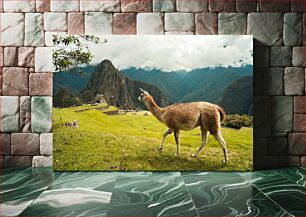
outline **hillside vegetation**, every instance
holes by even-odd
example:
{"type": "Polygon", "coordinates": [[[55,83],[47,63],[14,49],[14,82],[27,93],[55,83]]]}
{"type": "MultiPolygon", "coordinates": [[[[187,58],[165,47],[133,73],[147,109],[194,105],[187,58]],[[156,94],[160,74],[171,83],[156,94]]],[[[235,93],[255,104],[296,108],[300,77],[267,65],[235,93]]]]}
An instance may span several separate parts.
{"type": "MultiPolygon", "coordinates": [[[[253,141],[253,132],[252,128],[243,127],[239,130],[224,128],[222,130],[223,135],[228,145],[229,159],[227,166],[220,162],[223,158],[223,154],[219,144],[209,134],[208,143],[197,159],[190,156],[195,152],[200,145],[201,137],[199,128],[189,132],[181,131],[181,157],[174,157],[176,147],[174,139],[172,134],[167,137],[164,149],[160,151],[157,149],[161,142],[162,134],[166,127],[157,121],[149,112],[141,112],[124,114],[109,116],[90,106],[79,106],[81,107],[61,108],[54,108],[53,113],[54,170],[104,170],[108,171],[121,170],[217,170],[227,171],[228,170],[236,170],[243,171],[252,169],[253,141]],[[79,126],[77,129],[64,126],[64,122],[78,120],[79,126]],[[82,112],[76,112],[74,111],[86,108],[90,109],[82,112]],[[148,116],[143,115],[147,113],[148,116]]],[[[108,107],[107,111],[116,110],[116,107],[108,107]]],[[[100,104],[96,107],[104,106],[100,104]]]]}
{"type": "Polygon", "coordinates": [[[219,103],[224,109],[227,114],[249,114],[247,115],[253,114],[253,77],[251,76],[246,76],[231,82],[224,90],[224,93],[220,102],[219,103]]]}
{"type": "Polygon", "coordinates": [[[103,94],[109,104],[122,108],[130,108],[135,109],[139,107],[145,109],[145,106],[137,100],[140,93],[139,88],[147,89],[154,98],[158,105],[163,106],[178,102],[182,102],[205,101],[222,105],[227,114],[244,114],[253,115],[252,103],[253,95],[252,75],[253,67],[250,65],[243,65],[240,67],[220,67],[194,69],[190,71],[181,71],[165,72],[158,69],[134,68],[119,70],[108,60],[104,60],[97,65],[84,67],[80,69],[85,73],[81,76],[69,71],[57,75],[54,79],[54,103],[55,107],[66,107],[67,104],[73,105],[81,103],[87,103],[94,100],[97,94],[103,94]],[[66,88],[71,94],[66,94],[63,88],[66,88]]]}

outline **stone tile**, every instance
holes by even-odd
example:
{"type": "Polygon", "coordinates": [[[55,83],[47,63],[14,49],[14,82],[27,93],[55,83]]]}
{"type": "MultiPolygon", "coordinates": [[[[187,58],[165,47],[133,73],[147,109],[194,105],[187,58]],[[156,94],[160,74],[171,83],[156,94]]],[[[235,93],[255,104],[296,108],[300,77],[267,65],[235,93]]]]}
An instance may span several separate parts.
{"type": "MultiPolygon", "coordinates": [[[[306,45],[306,28],[303,28],[303,45],[306,45]]],[[[305,24],[306,22],[306,13],[303,13],[303,24],[305,24]]]]}
{"type": "Polygon", "coordinates": [[[132,13],[115,13],[113,17],[113,26],[114,34],[117,35],[132,35],[136,34],[136,14],[132,13]]]}
{"type": "Polygon", "coordinates": [[[304,133],[289,133],[288,139],[289,147],[289,154],[292,155],[305,155],[305,138],[306,134],[304,133]]]}
{"type": "Polygon", "coordinates": [[[52,73],[31,73],[29,79],[29,94],[32,96],[52,96],[53,84],[53,78],[52,73]]]}
{"type": "Polygon", "coordinates": [[[152,10],[152,0],[121,0],[121,11],[124,12],[151,12],[152,10]]]}
{"type": "Polygon", "coordinates": [[[22,96],[24,97],[20,97],[20,131],[23,132],[30,132],[31,130],[30,126],[31,122],[31,97],[29,96],[22,96]]]}
{"type": "MultiPolygon", "coordinates": [[[[72,211],[74,215],[80,215],[85,212],[87,216],[106,216],[107,212],[109,209],[109,203],[112,193],[101,191],[95,189],[89,188],[83,188],[71,187],[67,186],[67,188],[54,188],[52,183],[48,191],[44,191],[34,202],[23,211],[20,215],[25,216],[32,216],[40,210],[40,207],[47,207],[43,211],[43,216],[70,216],[72,211]],[[50,200],[56,201],[57,206],[50,205],[50,200]],[[86,200],[86,206],[80,205],[80,201],[83,201],[86,200]],[[61,207],[65,206],[65,209],[61,208],[61,207]],[[69,201],[69,204],[66,202],[69,201]]],[[[33,163],[35,162],[33,158],[33,163]]],[[[108,216],[113,216],[112,214],[108,216]]],[[[122,211],[125,209],[121,209],[122,211]]]]}
{"type": "Polygon", "coordinates": [[[265,91],[264,90],[264,74],[267,70],[267,68],[263,68],[255,67],[253,69],[253,95],[256,96],[263,96],[265,91]]]}
{"type": "Polygon", "coordinates": [[[52,12],[66,12],[79,11],[80,7],[80,2],[75,0],[65,1],[55,0],[51,0],[50,3],[50,8],[52,12]]]}
{"type": "Polygon", "coordinates": [[[305,67],[306,66],[305,62],[306,62],[305,58],[306,59],[305,47],[293,47],[292,64],[294,66],[301,66],[305,67]]]}
{"type": "Polygon", "coordinates": [[[254,164],[253,169],[256,170],[263,170],[277,168],[279,164],[278,159],[276,156],[254,156],[253,162],[254,164]]]}
{"type": "Polygon", "coordinates": [[[94,0],[96,1],[81,0],[80,3],[80,11],[101,12],[120,12],[120,0],[94,0]]]}
{"type": "Polygon", "coordinates": [[[47,12],[49,13],[44,13],[44,27],[45,31],[67,31],[67,14],[65,13],[59,13],[47,12]]]}
{"type": "Polygon", "coordinates": [[[40,135],[40,154],[43,155],[48,156],[52,155],[53,147],[53,134],[51,133],[43,133],[41,134],[40,135]]]}
{"type": "Polygon", "coordinates": [[[0,45],[5,46],[23,46],[24,44],[24,25],[25,27],[24,20],[24,15],[21,13],[2,13],[0,14],[1,22],[1,27],[0,25],[1,33],[1,38],[0,45]]]}
{"type": "Polygon", "coordinates": [[[4,161],[5,167],[28,167],[32,165],[32,156],[5,156],[4,161]]]}
{"type": "Polygon", "coordinates": [[[284,93],[284,69],[281,67],[271,67],[266,70],[264,74],[264,85],[265,94],[270,95],[283,95],[284,93]]]}
{"type": "Polygon", "coordinates": [[[176,6],[176,1],[174,0],[153,0],[153,11],[156,12],[174,12],[176,9],[175,4],[176,6]]]}
{"type": "Polygon", "coordinates": [[[231,0],[208,0],[209,2],[209,11],[214,12],[235,12],[235,1],[231,0]]]}
{"type": "Polygon", "coordinates": [[[305,105],[306,103],[306,97],[304,96],[294,96],[294,113],[304,113],[305,115],[306,111],[306,107],[305,105]]]}
{"type": "Polygon", "coordinates": [[[287,96],[274,96],[272,100],[272,117],[271,115],[272,123],[272,132],[275,133],[283,133],[292,132],[293,126],[293,101],[293,97],[287,96]]]}
{"type": "Polygon", "coordinates": [[[306,156],[302,156],[301,159],[301,165],[304,169],[306,166],[306,156]]]}
{"type": "Polygon", "coordinates": [[[279,159],[279,167],[297,167],[301,166],[301,157],[297,156],[280,156],[279,159]]]}
{"type": "Polygon", "coordinates": [[[45,45],[49,47],[50,47],[54,46],[53,39],[53,35],[66,36],[67,34],[67,32],[45,32],[45,45]]]}
{"type": "Polygon", "coordinates": [[[17,66],[18,60],[18,55],[17,48],[15,47],[5,47],[4,50],[4,66],[17,66]]]}
{"type": "Polygon", "coordinates": [[[9,96],[17,96],[28,95],[28,90],[29,86],[28,79],[29,75],[28,70],[27,68],[13,67],[4,67],[2,72],[3,74],[3,94],[9,96]]]}
{"type": "Polygon", "coordinates": [[[267,137],[271,136],[271,103],[255,103],[254,106],[254,112],[253,110],[254,116],[254,138],[258,138],[267,137]]]}
{"type": "Polygon", "coordinates": [[[11,138],[11,151],[12,155],[38,155],[39,153],[39,134],[29,133],[12,133],[11,138]]]}
{"type": "Polygon", "coordinates": [[[50,10],[50,0],[36,0],[36,11],[39,12],[49,12],[50,10]]]}
{"type": "Polygon", "coordinates": [[[73,35],[81,35],[85,33],[84,18],[84,13],[80,12],[74,12],[72,13],[68,13],[68,34],[73,35]]]}
{"type": "Polygon", "coordinates": [[[218,34],[221,35],[245,35],[247,31],[247,17],[245,13],[219,13],[218,18],[218,34]]]}
{"type": "Polygon", "coordinates": [[[196,34],[199,35],[213,35],[218,34],[218,17],[217,13],[207,13],[203,12],[205,13],[196,13],[195,16],[195,22],[196,34]]]}
{"type": "Polygon", "coordinates": [[[85,34],[104,35],[111,35],[112,33],[112,22],[113,22],[112,18],[112,14],[108,13],[100,12],[86,12],[85,15],[85,34]]]}
{"type": "Polygon", "coordinates": [[[165,32],[165,35],[193,35],[196,33],[189,31],[169,31],[165,32]]]}
{"type": "MultiPolygon", "coordinates": [[[[4,166],[4,156],[0,156],[0,168],[1,170],[4,166]]],[[[0,2],[0,8],[0,12],[4,11],[2,10],[1,9],[2,9],[1,6],[2,2],[0,2]]]]}
{"type": "Polygon", "coordinates": [[[256,156],[266,156],[268,152],[267,138],[254,138],[253,149],[253,155],[256,156]]]}
{"type": "Polygon", "coordinates": [[[0,96],[0,132],[18,132],[19,130],[19,97],[15,96],[0,96]]]}
{"type": "Polygon", "coordinates": [[[3,81],[2,68],[1,66],[0,69],[0,97],[3,93],[2,87],[3,81]]]}
{"type": "Polygon", "coordinates": [[[162,35],[164,34],[163,15],[160,13],[138,13],[137,16],[137,34],[144,35],[162,35]]]}
{"type": "Polygon", "coordinates": [[[300,67],[286,67],[285,70],[284,82],[285,90],[285,94],[288,95],[304,95],[305,93],[305,86],[304,69],[300,67]]]}
{"type": "Polygon", "coordinates": [[[294,132],[306,132],[306,124],[305,126],[306,118],[306,114],[294,114],[294,132]]]}
{"type": "Polygon", "coordinates": [[[34,96],[33,98],[32,96],[31,111],[31,131],[37,133],[47,133],[51,132],[52,126],[52,97],[39,97],[34,96]]]}
{"type": "Polygon", "coordinates": [[[248,16],[247,34],[249,35],[253,35],[255,40],[255,46],[278,46],[283,44],[283,14],[281,13],[249,13],[248,16]]]}
{"type": "Polygon", "coordinates": [[[195,29],[194,15],[191,13],[166,13],[165,16],[165,31],[194,31],[195,29]]]}
{"type": "Polygon", "coordinates": [[[48,47],[40,47],[35,49],[35,72],[54,72],[55,70],[55,69],[52,63],[52,49],[48,47]]]}
{"type": "Polygon", "coordinates": [[[268,155],[277,156],[286,156],[288,153],[288,140],[286,136],[282,136],[284,137],[272,137],[268,138],[268,155]]]}
{"type": "Polygon", "coordinates": [[[304,6],[305,3],[304,0],[291,0],[291,11],[294,12],[305,12],[304,8],[305,4],[304,6]]]}
{"type": "MultiPolygon", "coordinates": [[[[54,172],[52,168],[31,168],[31,161],[32,157],[30,156],[28,168],[21,164],[21,168],[6,168],[1,175],[3,175],[1,185],[1,209],[2,215],[9,216],[16,216],[23,215],[22,212],[36,200],[52,183],[62,173],[54,172]]],[[[19,156],[15,157],[18,158],[19,156]]]]}
{"type": "Polygon", "coordinates": [[[256,12],[257,7],[256,0],[236,0],[236,11],[239,12],[256,12]]]}
{"type": "Polygon", "coordinates": [[[306,94],[306,68],[304,68],[305,72],[305,77],[304,81],[305,83],[304,82],[305,92],[305,96],[306,94]]]}
{"type": "Polygon", "coordinates": [[[0,67],[3,67],[4,63],[3,56],[4,56],[4,52],[3,47],[0,47],[0,67]]]}
{"type": "Polygon", "coordinates": [[[291,66],[292,62],[292,48],[287,46],[273,46],[275,47],[271,47],[270,52],[270,66],[291,66]]]}
{"type": "Polygon", "coordinates": [[[287,46],[298,46],[303,44],[303,14],[301,13],[285,13],[284,18],[284,44],[287,46]]]}
{"type": "Polygon", "coordinates": [[[25,16],[25,46],[44,46],[44,38],[43,19],[43,15],[40,13],[26,13],[25,16]]]}
{"type": "Polygon", "coordinates": [[[16,0],[4,0],[3,3],[4,8],[4,12],[35,12],[35,0],[22,0],[24,1],[16,0]]]}
{"type": "Polygon", "coordinates": [[[52,158],[52,156],[34,156],[33,159],[32,163],[32,167],[52,167],[53,163],[52,158]]]}
{"type": "Polygon", "coordinates": [[[254,47],[254,66],[257,67],[269,67],[269,62],[270,56],[269,47],[254,47]]]}
{"type": "Polygon", "coordinates": [[[5,133],[0,133],[0,153],[1,157],[3,155],[10,155],[10,144],[11,134],[5,133]]]}
{"type": "Polygon", "coordinates": [[[18,66],[23,67],[34,67],[35,65],[35,48],[31,47],[19,47],[18,50],[18,66]]]}
{"type": "MultiPolygon", "coordinates": [[[[196,216],[198,215],[195,207],[186,187],[183,185],[178,185],[175,188],[175,194],[173,190],[170,190],[170,186],[176,185],[171,183],[166,186],[162,183],[150,183],[150,185],[153,185],[152,189],[158,189],[168,193],[163,193],[160,195],[166,195],[164,199],[159,199],[148,202],[140,202],[129,204],[112,204],[108,212],[108,216],[157,216],[161,213],[163,213],[163,216],[196,216]],[[175,207],[179,204],[183,206],[178,209],[170,209],[167,207],[175,207]],[[153,207],[149,204],[160,204],[153,207]],[[162,201],[166,201],[166,204],[162,202],[162,201]]],[[[152,192],[152,190],[146,190],[146,189],[142,192],[149,192],[144,195],[140,192],[131,192],[133,198],[155,198],[156,192],[152,192]]],[[[120,190],[116,190],[113,192],[112,199],[114,196],[126,198],[130,196],[131,193],[120,190]]]]}
{"type": "Polygon", "coordinates": [[[260,0],[260,10],[263,12],[289,12],[290,10],[290,0],[282,0],[277,2],[277,3],[273,1],[265,0],[260,0]]]}
{"type": "Polygon", "coordinates": [[[204,12],[208,11],[208,0],[176,0],[176,7],[178,12],[204,12]]]}

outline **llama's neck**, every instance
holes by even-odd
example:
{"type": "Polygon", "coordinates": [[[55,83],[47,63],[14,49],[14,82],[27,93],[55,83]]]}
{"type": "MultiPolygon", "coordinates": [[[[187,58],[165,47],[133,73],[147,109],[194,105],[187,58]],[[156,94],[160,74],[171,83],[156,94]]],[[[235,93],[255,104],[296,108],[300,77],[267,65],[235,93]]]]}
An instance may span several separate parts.
{"type": "Polygon", "coordinates": [[[155,102],[153,98],[151,97],[150,96],[149,100],[146,101],[145,104],[148,109],[158,120],[162,122],[162,117],[161,117],[163,113],[163,111],[164,109],[159,107],[155,102]]]}

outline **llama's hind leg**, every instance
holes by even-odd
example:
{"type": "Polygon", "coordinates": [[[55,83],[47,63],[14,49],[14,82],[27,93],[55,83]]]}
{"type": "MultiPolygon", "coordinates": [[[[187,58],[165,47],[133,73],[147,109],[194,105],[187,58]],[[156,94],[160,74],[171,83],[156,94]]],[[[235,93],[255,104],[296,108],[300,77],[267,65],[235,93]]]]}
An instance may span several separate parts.
{"type": "Polygon", "coordinates": [[[167,129],[163,134],[163,137],[162,142],[159,148],[159,150],[162,150],[165,142],[166,137],[173,132],[172,131],[171,129],[167,129]]]}
{"type": "Polygon", "coordinates": [[[175,142],[176,140],[177,150],[175,155],[177,158],[180,154],[180,141],[179,130],[175,130],[174,132],[175,142]]]}
{"type": "Polygon", "coordinates": [[[207,130],[202,128],[201,130],[202,140],[201,146],[200,146],[196,152],[197,153],[192,154],[192,157],[197,157],[200,152],[205,146],[207,142],[208,131],[207,130]]]}
{"type": "Polygon", "coordinates": [[[214,137],[218,142],[221,146],[223,150],[224,156],[224,160],[221,162],[226,163],[228,162],[228,155],[227,150],[226,143],[222,136],[220,131],[218,131],[212,135],[214,136],[214,137]]]}

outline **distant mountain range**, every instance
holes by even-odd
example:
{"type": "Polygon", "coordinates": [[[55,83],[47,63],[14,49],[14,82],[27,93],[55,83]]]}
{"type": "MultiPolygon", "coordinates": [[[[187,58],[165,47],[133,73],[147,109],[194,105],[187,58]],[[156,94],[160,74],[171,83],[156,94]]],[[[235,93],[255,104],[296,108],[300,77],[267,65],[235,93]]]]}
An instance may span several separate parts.
{"type": "Polygon", "coordinates": [[[252,75],[253,67],[247,64],[246,66],[238,68],[229,67],[227,68],[223,67],[209,68],[196,69],[189,72],[164,72],[155,69],[151,70],[132,68],[121,71],[123,75],[132,79],[142,81],[154,85],[162,90],[166,95],[173,102],[207,101],[215,103],[219,102],[221,99],[225,88],[230,82],[242,77],[252,75]]]}
{"type": "Polygon", "coordinates": [[[164,106],[174,102],[207,101],[220,104],[224,107],[226,112],[232,114],[252,114],[252,104],[253,98],[252,75],[253,67],[250,65],[245,65],[241,67],[220,67],[196,69],[190,71],[166,72],[156,69],[128,68],[120,71],[116,69],[110,61],[106,60],[95,66],[89,66],[81,68],[84,76],[80,76],[76,73],[61,73],[54,77],[54,92],[55,94],[63,87],[67,89],[82,99],[87,101],[94,97],[96,94],[101,93],[105,95],[111,105],[134,108],[143,106],[137,99],[139,93],[139,87],[146,89],[152,94],[159,105],[164,106]]]}

